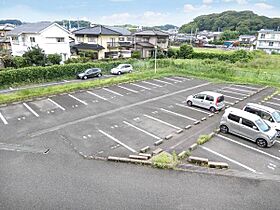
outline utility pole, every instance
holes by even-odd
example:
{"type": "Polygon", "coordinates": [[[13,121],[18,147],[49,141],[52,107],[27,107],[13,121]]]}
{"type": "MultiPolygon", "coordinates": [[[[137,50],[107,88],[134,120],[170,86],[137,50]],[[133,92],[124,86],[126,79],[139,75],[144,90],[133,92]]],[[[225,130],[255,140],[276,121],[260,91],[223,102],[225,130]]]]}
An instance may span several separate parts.
{"type": "Polygon", "coordinates": [[[157,71],[157,46],[155,44],[155,68],[154,73],[158,72],[157,71]]]}

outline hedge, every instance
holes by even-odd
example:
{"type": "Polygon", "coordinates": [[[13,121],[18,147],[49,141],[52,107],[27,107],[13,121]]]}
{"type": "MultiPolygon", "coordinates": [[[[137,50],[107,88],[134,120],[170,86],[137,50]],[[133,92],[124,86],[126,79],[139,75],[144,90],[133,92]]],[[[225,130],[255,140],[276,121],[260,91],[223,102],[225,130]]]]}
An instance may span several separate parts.
{"type": "Polygon", "coordinates": [[[104,74],[108,73],[110,69],[122,63],[129,63],[131,64],[137,60],[131,59],[126,60],[112,61],[95,62],[83,63],[79,63],[63,65],[56,65],[45,67],[30,67],[8,70],[4,71],[0,71],[0,82],[1,86],[9,86],[15,84],[32,83],[36,83],[44,81],[60,80],[66,78],[75,78],[76,73],[83,71],[88,68],[96,67],[97,68],[101,68],[104,74]]]}

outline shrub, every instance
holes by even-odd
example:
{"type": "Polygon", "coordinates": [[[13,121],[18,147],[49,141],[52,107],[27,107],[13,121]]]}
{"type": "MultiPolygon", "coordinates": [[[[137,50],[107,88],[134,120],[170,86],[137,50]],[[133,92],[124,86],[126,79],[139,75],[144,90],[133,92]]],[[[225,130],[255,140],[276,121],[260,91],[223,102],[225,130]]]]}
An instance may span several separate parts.
{"type": "Polygon", "coordinates": [[[133,51],[131,57],[131,58],[140,59],[141,58],[141,54],[140,51],[133,51]]]}
{"type": "Polygon", "coordinates": [[[49,54],[47,57],[48,64],[49,62],[51,65],[60,64],[60,63],[62,60],[61,56],[60,55],[56,53],[57,54],[49,54]]]}
{"type": "Polygon", "coordinates": [[[91,61],[91,59],[87,57],[79,57],[77,58],[70,58],[64,62],[64,64],[79,63],[86,63],[91,61]]]}
{"type": "Polygon", "coordinates": [[[204,144],[205,143],[211,139],[210,135],[201,135],[197,141],[197,144],[200,145],[204,144]]]}
{"type": "Polygon", "coordinates": [[[177,158],[176,153],[172,155],[166,152],[163,152],[158,155],[154,156],[152,159],[152,163],[154,167],[160,168],[162,169],[173,168],[178,162],[177,158]]]}
{"type": "Polygon", "coordinates": [[[20,56],[16,56],[12,58],[12,66],[15,68],[23,68],[28,66],[28,64],[25,58],[20,56]]]}
{"type": "Polygon", "coordinates": [[[170,58],[176,58],[177,56],[178,50],[177,50],[173,48],[169,48],[167,52],[167,57],[170,58]]]}
{"type": "Polygon", "coordinates": [[[28,65],[29,66],[45,66],[47,59],[46,61],[46,56],[43,50],[37,46],[35,47],[33,47],[29,48],[29,50],[23,54],[24,59],[25,58],[28,65]]]}
{"type": "Polygon", "coordinates": [[[182,58],[184,59],[188,58],[192,58],[192,55],[194,51],[192,46],[184,44],[185,45],[180,46],[180,49],[178,53],[178,58],[182,58]]]}

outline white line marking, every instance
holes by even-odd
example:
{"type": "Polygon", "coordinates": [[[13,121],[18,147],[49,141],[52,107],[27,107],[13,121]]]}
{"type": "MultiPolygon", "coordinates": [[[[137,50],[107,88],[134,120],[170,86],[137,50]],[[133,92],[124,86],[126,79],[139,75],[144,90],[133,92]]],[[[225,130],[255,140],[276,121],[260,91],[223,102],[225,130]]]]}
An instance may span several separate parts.
{"type": "Polygon", "coordinates": [[[138,91],[134,90],[131,89],[123,86],[118,86],[118,87],[123,89],[134,93],[138,93],[138,91]]]}
{"type": "Polygon", "coordinates": [[[231,90],[243,92],[248,93],[252,93],[256,91],[248,90],[239,89],[237,88],[227,87],[224,89],[230,89],[231,90]]]}
{"type": "Polygon", "coordinates": [[[161,138],[157,136],[142,129],[133,125],[134,124],[131,124],[125,121],[122,122],[142,132],[158,140],[161,140],[161,138]]]}
{"type": "Polygon", "coordinates": [[[206,114],[210,114],[211,112],[204,111],[202,110],[187,106],[187,105],[180,104],[176,103],[176,105],[181,107],[186,108],[200,112],[206,114]]]}
{"type": "Polygon", "coordinates": [[[204,146],[200,146],[201,148],[208,151],[209,152],[214,154],[227,160],[246,169],[254,173],[258,172],[257,171],[237,161],[223,155],[208,148],[204,146]]]}
{"type": "Polygon", "coordinates": [[[114,91],[107,88],[101,88],[106,91],[114,94],[119,96],[123,96],[123,95],[114,91]]]}
{"type": "Polygon", "coordinates": [[[151,85],[157,87],[163,87],[161,86],[150,82],[144,81],[142,81],[143,83],[151,85]]]}
{"type": "Polygon", "coordinates": [[[169,93],[159,96],[151,98],[146,100],[123,106],[113,109],[96,114],[88,116],[89,117],[83,117],[79,119],[75,120],[55,126],[44,129],[39,130],[35,132],[28,134],[32,137],[39,136],[44,134],[53,132],[64,128],[73,125],[83,122],[85,122],[101,117],[105,117],[106,115],[115,113],[124,110],[146,104],[152,102],[156,101],[172,96],[186,92],[192,90],[206,86],[212,84],[209,82],[205,83],[202,83],[202,84],[183,89],[173,92],[169,93]]]}
{"type": "Polygon", "coordinates": [[[174,76],[173,78],[178,79],[182,79],[184,81],[189,81],[190,79],[182,77],[178,77],[174,76]]]}
{"type": "Polygon", "coordinates": [[[151,90],[151,89],[137,84],[132,84],[131,82],[131,85],[142,88],[147,90],[151,90]]]}
{"type": "Polygon", "coordinates": [[[160,82],[166,84],[173,85],[173,84],[168,82],[157,79],[154,79],[154,81],[160,82]]]}
{"type": "Polygon", "coordinates": [[[181,84],[182,81],[170,78],[166,77],[163,78],[174,82],[180,82],[181,84]]]}
{"type": "Polygon", "coordinates": [[[269,165],[273,166],[271,167],[276,167],[276,165],[272,163],[269,163],[269,165]]]}
{"type": "Polygon", "coordinates": [[[182,128],[180,128],[178,127],[166,122],[161,120],[157,118],[155,118],[151,116],[144,114],[144,116],[153,120],[157,121],[161,123],[169,126],[178,130],[182,128]]]}
{"type": "Polygon", "coordinates": [[[276,142],[280,144],[280,141],[276,140],[276,142]]]}
{"type": "Polygon", "coordinates": [[[279,100],[280,102],[280,99],[278,98],[273,97],[272,99],[277,100],[279,100]]]}
{"type": "Polygon", "coordinates": [[[241,98],[230,96],[223,94],[225,97],[234,99],[238,100],[242,100],[242,98],[241,98]]]}
{"type": "Polygon", "coordinates": [[[64,108],[60,105],[51,99],[49,97],[48,100],[49,101],[55,105],[62,110],[65,111],[65,108],[64,108]]]}
{"type": "Polygon", "coordinates": [[[267,167],[272,170],[275,170],[275,168],[269,165],[267,167]]]}
{"type": "Polygon", "coordinates": [[[4,116],[3,116],[1,112],[0,113],[0,118],[3,122],[6,126],[8,123],[4,116]]]}
{"type": "Polygon", "coordinates": [[[249,96],[248,94],[239,93],[231,91],[223,90],[225,89],[221,89],[218,91],[222,92],[234,94],[236,95],[249,96]]]}
{"type": "Polygon", "coordinates": [[[231,85],[234,86],[241,87],[250,89],[255,90],[259,90],[259,88],[247,86],[239,85],[231,85]]]}
{"type": "Polygon", "coordinates": [[[99,130],[99,132],[106,136],[117,143],[121,145],[127,149],[134,153],[136,153],[136,150],[133,149],[120,141],[112,136],[101,130],[99,130]]]}
{"type": "Polygon", "coordinates": [[[277,106],[280,106],[280,104],[271,102],[265,102],[265,103],[277,106]]]}
{"type": "Polygon", "coordinates": [[[33,114],[37,117],[39,117],[39,115],[29,106],[25,103],[22,104],[33,114]]]}
{"type": "Polygon", "coordinates": [[[162,111],[175,115],[183,118],[188,119],[192,121],[199,121],[199,120],[189,117],[185,115],[180,114],[169,110],[167,110],[163,108],[161,108],[162,111]]]}
{"type": "Polygon", "coordinates": [[[70,94],[67,95],[72,98],[85,105],[88,105],[86,102],[81,100],[74,96],[70,94]]]}
{"type": "Polygon", "coordinates": [[[223,101],[227,104],[233,105],[236,104],[231,102],[225,101],[223,101]]]}
{"type": "Polygon", "coordinates": [[[275,156],[270,154],[258,149],[251,147],[247,145],[234,140],[227,137],[223,136],[219,134],[216,135],[228,141],[230,141],[237,144],[247,148],[258,152],[265,155],[270,157],[272,158],[280,161],[280,157],[275,156]]]}
{"type": "Polygon", "coordinates": [[[107,99],[94,93],[90,91],[87,91],[87,93],[88,93],[103,100],[107,101],[107,99]]]}

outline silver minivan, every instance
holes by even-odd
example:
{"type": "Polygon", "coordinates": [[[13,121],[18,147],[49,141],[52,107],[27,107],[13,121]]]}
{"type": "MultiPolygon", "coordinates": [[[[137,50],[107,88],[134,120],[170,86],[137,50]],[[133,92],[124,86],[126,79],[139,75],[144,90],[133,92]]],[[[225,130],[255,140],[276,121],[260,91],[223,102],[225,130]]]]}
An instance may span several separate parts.
{"type": "Polygon", "coordinates": [[[273,128],[279,133],[277,135],[279,139],[280,137],[280,112],[270,107],[258,104],[252,103],[248,103],[244,106],[243,110],[259,116],[269,125],[273,128]]]}
{"type": "Polygon", "coordinates": [[[231,107],[227,109],[222,117],[220,124],[220,131],[223,133],[231,133],[252,141],[256,143],[259,147],[271,147],[275,143],[277,136],[276,130],[272,128],[262,119],[259,116],[236,108],[231,107]]]}
{"type": "Polygon", "coordinates": [[[207,109],[211,111],[211,112],[215,112],[220,110],[224,108],[225,106],[224,100],[224,96],[220,93],[209,91],[205,91],[192,95],[188,96],[186,100],[188,106],[192,106],[192,105],[207,109]]]}

